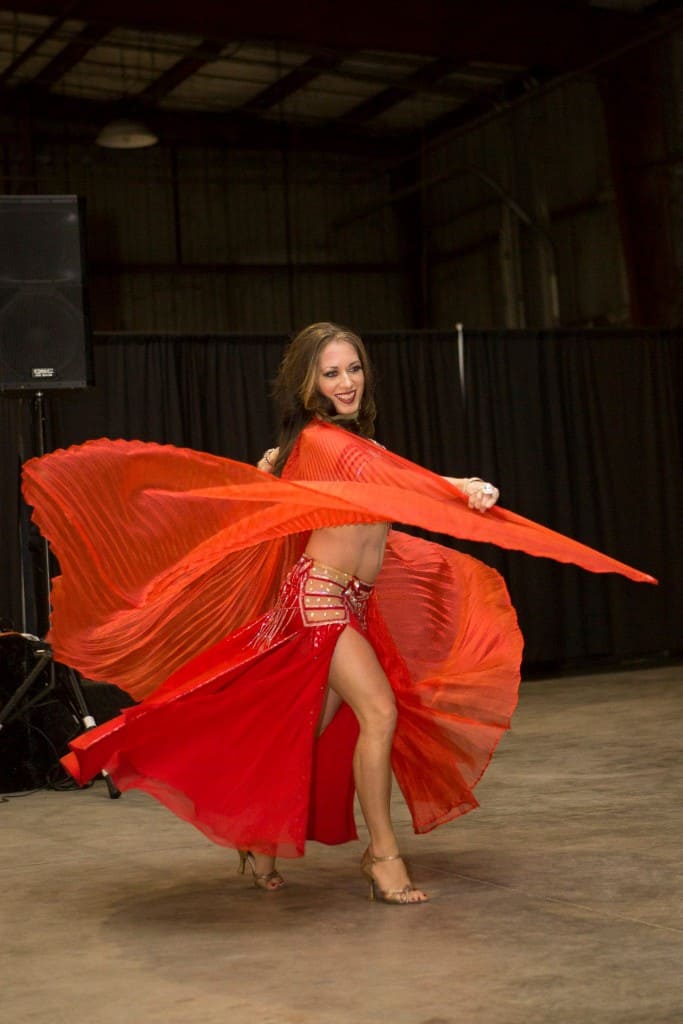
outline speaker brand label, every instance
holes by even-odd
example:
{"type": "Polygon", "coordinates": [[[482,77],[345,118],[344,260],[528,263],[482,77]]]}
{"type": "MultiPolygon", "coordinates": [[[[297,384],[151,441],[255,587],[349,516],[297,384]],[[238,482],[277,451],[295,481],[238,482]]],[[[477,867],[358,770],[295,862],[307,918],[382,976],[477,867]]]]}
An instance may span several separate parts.
{"type": "Polygon", "coordinates": [[[55,369],[51,367],[33,367],[31,370],[31,376],[35,379],[46,379],[53,378],[57,375],[55,369]]]}

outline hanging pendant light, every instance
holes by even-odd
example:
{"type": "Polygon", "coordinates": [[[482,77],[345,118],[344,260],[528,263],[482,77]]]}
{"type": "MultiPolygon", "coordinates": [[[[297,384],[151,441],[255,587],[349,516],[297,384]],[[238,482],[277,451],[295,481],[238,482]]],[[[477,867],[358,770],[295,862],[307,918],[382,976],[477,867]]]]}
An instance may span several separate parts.
{"type": "Polygon", "coordinates": [[[158,136],[141,121],[121,117],[110,122],[103,127],[96,138],[96,144],[104,148],[121,149],[139,149],[155,145],[159,141],[158,136]]]}

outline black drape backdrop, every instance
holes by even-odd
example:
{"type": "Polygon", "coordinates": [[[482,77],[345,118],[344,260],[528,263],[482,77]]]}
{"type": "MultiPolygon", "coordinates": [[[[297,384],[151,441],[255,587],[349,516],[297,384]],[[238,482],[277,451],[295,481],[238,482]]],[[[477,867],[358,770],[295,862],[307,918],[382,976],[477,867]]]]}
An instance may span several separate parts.
{"type": "Polygon", "coordinates": [[[503,571],[517,606],[526,639],[526,663],[616,655],[621,657],[683,648],[683,608],[681,518],[683,511],[683,479],[681,473],[681,428],[683,421],[680,392],[682,343],[681,334],[595,331],[590,333],[544,332],[471,333],[468,337],[466,422],[470,459],[500,483],[504,504],[653,574],[661,581],[658,588],[636,585],[616,576],[594,576],[575,568],[490,550],[484,558],[503,571]]]}
{"type": "MultiPolygon", "coordinates": [[[[602,549],[661,578],[660,588],[637,585],[616,577],[596,577],[573,568],[473,544],[466,548],[504,571],[526,638],[526,664],[553,663],[614,656],[624,658],[683,649],[683,586],[681,582],[683,501],[681,380],[683,336],[680,332],[465,332],[461,361],[455,332],[386,333],[365,336],[378,372],[378,437],[386,446],[441,473],[484,476],[500,484],[503,504],[602,549]]],[[[132,437],[193,447],[252,462],[274,441],[275,423],[267,383],[275,374],[285,344],[282,336],[197,336],[119,334],[94,336],[96,387],[86,392],[54,393],[47,398],[48,449],[99,436],[132,437]]],[[[30,399],[0,398],[2,509],[0,513],[0,571],[3,584],[0,613],[21,624],[20,545],[17,534],[17,483],[21,444],[30,455],[30,399]]]]}

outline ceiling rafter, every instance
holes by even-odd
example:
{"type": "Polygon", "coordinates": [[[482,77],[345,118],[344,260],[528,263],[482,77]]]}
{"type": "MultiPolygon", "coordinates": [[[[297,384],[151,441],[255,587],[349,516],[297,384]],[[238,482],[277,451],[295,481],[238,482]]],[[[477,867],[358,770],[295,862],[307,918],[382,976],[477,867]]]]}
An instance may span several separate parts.
{"type": "Polygon", "coordinates": [[[553,77],[550,73],[540,69],[529,69],[510,80],[499,90],[474,97],[460,107],[437,118],[427,125],[425,129],[415,134],[413,142],[416,149],[426,141],[456,130],[497,109],[502,109],[508,104],[517,100],[526,93],[542,85],[553,77]]]}
{"type": "MultiPolygon", "coordinates": [[[[498,108],[522,102],[529,92],[594,67],[655,34],[671,30],[677,18],[599,10],[583,0],[483,0],[413,0],[388,20],[370,0],[346,0],[343,9],[329,0],[312,7],[307,0],[292,0],[284,12],[280,0],[256,0],[236,8],[219,0],[197,0],[181,8],[156,0],[143,4],[122,0],[13,0],[14,18],[0,20],[0,41],[9,64],[0,74],[0,108],[11,114],[22,110],[49,121],[54,116],[64,132],[71,116],[82,138],[106,118],[117,116],[166,117],[156,134],[170,144],[199,142],[199,128],[227,145],[252,145],[259,132],[272,146],[299,145],[335,149],[334,133],[355,147],[409,147],[479,122],[498,108]],[[31,82],[20,80],[47,61],[31,82]],[[21,19],[21,12],[43,16],[41,21],[21,19]],[[80,105],[72,92],[77,68],[80,105]],[[46,96],[61,101],[62,106],[45,106],[46,96]],[[435,101],[404,102],[420,95],[435,101]],[[16,73],[32,57],[31,67],[16,73]],[[16,38],[25,49],[17,55],[16,38]],[[178,88],[191,79],[190,89],[178,88]],[[105,47],[95,47],[107,35],[105,47]],[[280,104],[280,117],[271,115],[280,104]]],[[[43,124],[39,131],[54,134],[51,124],[43,124]]],[[[15,123],[27,123],[23,113],[15,123]]]]}
{"type": "MultiPolygon", "coordinates": [[[[65,8],[57,12],[53,19],[22,52],[18,54],[0,74],[0,87],[9,81],[19,69],[24,64],[39,50],[41,46],[57,32],[69,17],[76,15],[80,0],[73,0],[65,8]]],[[[14,11],[22,9],[13,8],[14,11]]]]}
{"type": "Polygon", "coordinates": [[[162,99],[206,65],[216,60],[227,45],[227,41],[213,38],[204,40],[189,53],[167,69],[137,94],[136,99],[152,104],[158,103],[162,99]]]}
{"type": "Polygon", "coordinates": [[[409,75],[399,84],[388,87],[349,110],[337,119],[344,123],[358,123],[377,117],[405,99],[407,95],[413,94],[433,85],[441,79],[463,67],[463,61],[455,61],[449,58],[437,58],[409,75]]]}
{"type": "Polygon", "coordinates": [[[339,54],[330,54],[326,56],[313,56],[297,67],[244,103],[240,108],[241,112],[250,113],[261,112],[274,106],[305,86],[321,75],[332,71],[340,65],[347,55],[339,54]]]}
{"type": "Polygon", "coordinates": [[[32,81],[33,85],[46,89],[50,88],[76,66],[110,31],[109,26],[103,24],[89,23],[40,71],[32,81]]]}

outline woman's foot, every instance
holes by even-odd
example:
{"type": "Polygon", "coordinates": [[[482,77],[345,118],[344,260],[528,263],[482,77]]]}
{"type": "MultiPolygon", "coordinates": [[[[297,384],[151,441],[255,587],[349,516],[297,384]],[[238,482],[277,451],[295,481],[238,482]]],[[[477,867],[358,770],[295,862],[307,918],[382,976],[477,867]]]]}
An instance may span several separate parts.
{"type": "Polygon", "coordinates": [[[244,874],[248,866],[250,870],[256,887],[268,891],[275,891],[282,888],[285,884],[284,880],[275,867],[275,858],[260,854],[254,854],[249,851],[239,850],[238,853],[240,858],[239,871],[244,874]]]}
{"type": "Polygon", "coordinates": [[[373,854],[373,850],[369,847],[364,854],[361,861],[361,872],[370,884],[370,898],[381,900],[388,903],[404,904],[421,903],[427,902],[429,898],[423,891],[413,887],[404,862],[399,853],[381,856],[373,854]]]}

